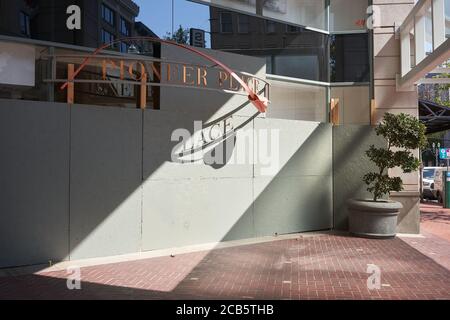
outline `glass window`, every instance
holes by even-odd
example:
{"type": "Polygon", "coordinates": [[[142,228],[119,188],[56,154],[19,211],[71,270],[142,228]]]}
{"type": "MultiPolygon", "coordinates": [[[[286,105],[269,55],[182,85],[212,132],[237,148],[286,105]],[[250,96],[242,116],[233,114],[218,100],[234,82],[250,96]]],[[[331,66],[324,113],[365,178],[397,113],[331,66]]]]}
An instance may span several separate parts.
{"type": "Polygon", "coordinates": [[[130,47],[128,43],[124,42],[120,42],[120,52],[124,53],[128,53],[128,51],[129,47],[130,47]]]}
{"type": "Polygon", "coordinates": [[[238,18],[238,32],[241,33],[245,34],[250,32],[250,17],[246,15],[239,15],[238,18]]]}
{"type": "Polygon", "coordinates": [[[129,28],[130,23],[122,17],[120,19],[120,31],[122,35],[129,37],[130,35],[130,26],[129,28]]]}
{"type": "Polygon", "coordinates": [[[104,21],[113,26],[115,25],[115,13],[112,9],[107,6],[103,4],[102,5],[102,17],[104,21]]]}
{"type": "Polygon", "coordinates": [[[276,23],[274,21],[270,20],[265,20],[266,28],[266,33],[270,34],[275,33],[276,33],[276,23]]]}
{"type": "Polygon", "coordinates": [[[220,15],[220,29],[221,33],[233,33],[233,27],[232,14],[229,12],[221,12],[220,15]]]}
{"type": "Polygon", "coordinates": [[[19,15],[20,26],[20,30],[22,34],[28,36],[28,37],[31,36],[30,29],[30,16],[25,13],[21,11],[19,15]]]}
{"type": "Polygon", "coordinates": [[[370,82],[370,76],[369,54],[368,45],[368,34],[362,34],[333,35],[331,39],[330,54],[331,78],[331,82],[370,82]]]}
{"type": "Polygon", "coordinates": [[[426,179],[433,180],[435,177],[435,170],[428,169],[424,169],[426,170],[423,170],[423,178],[426,179]]]}
{"type": "Polygon", "coordinates": [[[274,66],[273,70],[275,74],[285,76],[297,78],[310,79],[314,80],[320,78],[320,69],[319,64],[318,57],[314,55],[278,55],[274,57],[274,66]]]}
{"type": "Polygon", "coordinates": [[[300,84],[274,80],[270,80],[271,85],[270,92],[272,103],[267,113],[267,118],[273,118],[297,120],[327,122],[326,107],[327,88],[318,86],[300,84]]]}
{"type": "MultiPolygon", "coordinates": [[[[214,32],[211,35],[211,48],[217,50],[226,50],[234,53],[259,57],[264,56],[271,62],[269,73],[277,75],[292,77],[317,81],[329,82],[329,36],[323,33],[313,31],[297,26],[271,21],[254,16],[247,16],[248,22],[252,27],[251,36],[239,34],[214,32]]],[[[210,12],[211,30],[223,30],[224,14],[225,12],[221,9],[212,7],[210,12]],[[219,17],[222,12],[222,19],[219,17]],[[218,24],[222,22],[222,27],[218,24]]],[[[238,19],[228,19],[231,23],[227,30],[237,30],[238,26],[232,26],[238,23],[238,19]]]]}
{"type": "MultiPolygon", "coordinates": [[[[327,15],[326,0],[195,0],[195,2],[199,2],[219,8],[241,12],[269,18],[286,23],[326,30],[327,26],[327,15]]],[[[351,0],[354,1],[361,1],[359,0],[351,0]]]]}
{"type": "Polygon", "coordinates": [[[326,11],[325,0],[270,0],[264,2],[263,11],[262,9],[263,16],[292,24],[315,28],[325,30],[326,28],[326,11]]]}
{"type": "Polygon", "coordinates": [[[298,33],[300,30],[301,29],[297,26],[290,25],[286,25],[286,32],[289,33],[298,33]]]}
{"type": "Polygon", "coordinates": [[[102,30],[102,43],[107,44],[113,42],[115,40],[115,36],[109,32],[103,29],[102,30]]]}
{"type": "Polygon", "coordinates": [[[345,31],[366,30],[366,25],[367,9],[369,5],[367,0],[331,0],[330,5],[330,31],[333,32],[341,31],[345,31]]]}

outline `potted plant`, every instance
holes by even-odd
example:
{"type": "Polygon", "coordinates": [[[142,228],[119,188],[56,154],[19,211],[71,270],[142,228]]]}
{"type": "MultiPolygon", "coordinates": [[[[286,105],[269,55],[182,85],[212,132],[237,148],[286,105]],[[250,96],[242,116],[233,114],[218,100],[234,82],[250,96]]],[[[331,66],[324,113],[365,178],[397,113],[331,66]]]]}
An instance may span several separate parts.
{"type": "Polygon", "coordinates": [[[412,154],[413,150],[421,148],[426,145],[425,127],[417,118],[403,113],[397,115],[386,113],[382,122],[376,127],[376,134],[385,138],[387,147],[383,148],[376,148],[373,144],[366,153],[369,158],[379,169],[375,172],[370,172],[363,177],[363,181],[368,185],[367,190],[374,195],[371,200],[359,200],[353,199],[348,202],[349,218],[349,230],[353,235],[372,238],[391,238],[396,236],[397,222],[399,213],[402,208],[402,203],[386,200],[385,196],[394,191],[398,192],[403,190],[403,180],[399,177],[390,177],[388,173],[389,169],[400,167],[404,173],[415,172],[420,166],[420,161],[412,154]]]}

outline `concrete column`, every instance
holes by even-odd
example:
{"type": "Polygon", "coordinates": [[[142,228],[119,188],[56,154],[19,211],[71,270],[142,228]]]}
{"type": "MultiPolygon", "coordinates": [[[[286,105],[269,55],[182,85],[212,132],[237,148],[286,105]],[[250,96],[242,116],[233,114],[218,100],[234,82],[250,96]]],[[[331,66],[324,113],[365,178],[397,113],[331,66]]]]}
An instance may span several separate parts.
{"type": "MultiPolygon", "coordinates": [[[[410,30],[401,33],[400,39],[396,39],[396,26],[400,26],[411,11],[414,6],[413,1],[387,0],[373,0],[373,4],[377,6],[380,12],[381,23],[373,29],[374,67],[374,97],[377,108],[374,113],[374,124],[379,123],[386,112],[397,114],[404,113],[418,117],[418,98],[417,89],[399,92],[396,88],[396,78],[399,73],[406,74],[411,68],[411,59],[412,49],[410,43],[410,30]]],[[[404,182],[405,188],[404,192],[392,194],[391,199],[403,203],[404,209],[399,220],[398,231],[404,233],[417,233],[420,225],[419,214],[419,173],[403,174],[397,170],[391,170],[390,175],[401,176],[404,182]]],[[[423,49],[421,55],[425,57],[425,30],[423,29],[423,39],[422,43],[423,49]]]]}
{"type": "Polygon", "coordinates": [[[446,41],[446,28],[445,5],[445,0],[433,0],[432,10],[433,30],[433,48],[435,49],[439,47],[440,45],[446,41]]]}

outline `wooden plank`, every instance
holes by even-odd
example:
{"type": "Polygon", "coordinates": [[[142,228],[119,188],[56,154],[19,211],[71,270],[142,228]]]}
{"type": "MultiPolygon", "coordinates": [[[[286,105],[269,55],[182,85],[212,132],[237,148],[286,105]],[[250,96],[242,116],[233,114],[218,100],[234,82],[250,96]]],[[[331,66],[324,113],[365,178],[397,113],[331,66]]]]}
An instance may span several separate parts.
{"type": "Polygon", "coordinates": [[[333,98],[332,100],[331,98],[330,118],[330,122],[334,125],[339,125],[340,120],[339,107],[339,99],[333,98]]]}
{"type": "Polygon", "coordinates": [[[377,107],[375,99],[372,99],[371,102],[370,120],[370,124],[374,126],[375,124],[376,126],[376,117],[377,107]]]}
{"type": "Polygon", "coordinates": [[[74,77],[74,73],[75,67],[74,69],[74,64],[68,64],[68,77],[67,96],[67,103],[70,104],[74,104],[74,81],[73,83],[74,77]]]}
{"type": "Polygon", "coordinates": [[[140,92],[139,107],[142,109],[146,109],[147,103],[147,73],[144,72],[142,75],[140,88],[140,92]]]}

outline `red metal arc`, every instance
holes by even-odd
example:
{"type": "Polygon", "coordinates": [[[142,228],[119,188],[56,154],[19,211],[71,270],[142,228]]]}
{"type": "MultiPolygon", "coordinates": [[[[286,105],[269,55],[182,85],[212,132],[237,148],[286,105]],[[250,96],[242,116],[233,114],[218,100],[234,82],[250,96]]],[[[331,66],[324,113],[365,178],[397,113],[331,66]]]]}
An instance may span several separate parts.
{"type": "MultiPolygon", "coordinates": [[[[97,48],[90,56],[86,57],[80,66],[75,70],[74,74],[74,78],[78,75],[87,64],[90,60],[103,50],[117,43],[124,41],[146,40],[176,46],[184,49],[194,53],[210,61],[219,66],[224,70],[230,74],[244,89],[248,94],[248,98],[251,102],[258,110],[259,112],[264,113],[266,112],[269,102],[265,97],[260,97],[230,68],[226,65],[216,59],[201,51],[193,47],[188,46],[176,43],[177,42],[150,37],[129,37],[127,38],[121,38],[97,48]]],[[[61,86],[61,90],[63,90],[68,86],[69,82],[68,81],[61,86]]]]}

